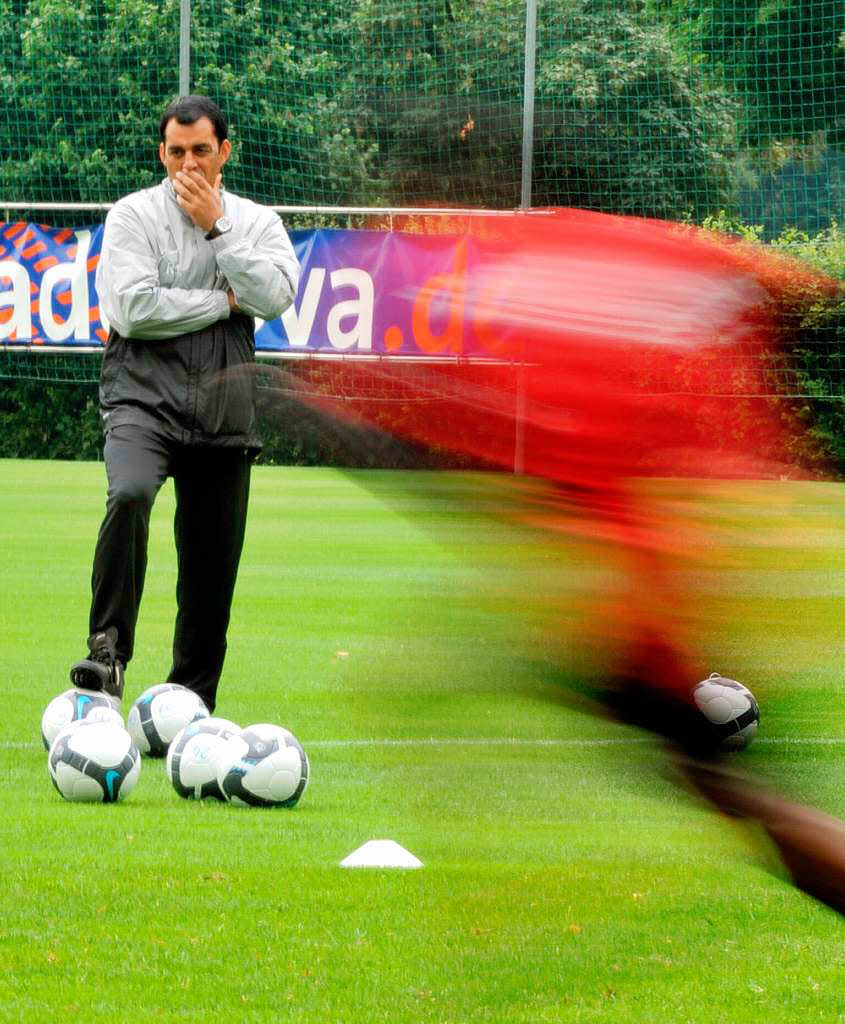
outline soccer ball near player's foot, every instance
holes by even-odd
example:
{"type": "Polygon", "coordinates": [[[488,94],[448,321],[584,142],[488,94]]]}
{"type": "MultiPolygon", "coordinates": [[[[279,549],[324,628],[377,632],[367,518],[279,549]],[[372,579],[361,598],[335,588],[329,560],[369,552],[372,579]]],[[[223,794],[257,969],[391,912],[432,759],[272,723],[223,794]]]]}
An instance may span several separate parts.
{"type": "Polygon", "coordinates": [[[756,700],[750,690],[739,682],[714,672],[693,689],[693,700],[712,728],[715,748],[719,750],[741,750],[748,746],[756,734],[760,718],[760,711],[756,700]]]}
{"type": "Polygon", "coordinates": [[[239,805],[293,807],[305,791],[309,778],[309,760],[299,741],[287,730],[274,724],[257,724],[246,727],[228,741],[219,758],[217,779],[221,790],[227,800],[239,805]]]}
{"type": "Polygon", "coordinates": [[[45,750],[49,748],[55,738],[61,730],[72,722],[84,719],[95,721],[111,721],[122,726],[123,720],[120,711],[120,699],[101,692],[70,688],[52,699],[44,710],[41,721],[41,732],[45,750]]]}
{"type": "Polygon", "coordinates": [[[151,686],[138,697],[130,709],[127,719],[127,729],[142,754],[153,757],[163,757],[176,734],[192,721],[209,717],[209,711],[202,699],[193,691],[178,684],[163,683],[151,686]]]}
{"type": "Polygon", "coordinates": [[[168,748],[166,764],[167,773],[177,793],[187,799],[201,799],[210,798],[226,800],[217,781],[217,761],[228,740],[240,731],[240,727],[227,719],[210,717],[199,719],[189,724],[176,735],[168,748]]]}
{"type": "Polygon", "coordinates": [[[137,782],[141,767],[140,753],[123,725],[107,721],[95,721],[85,718],[71,723],[58,733],[51,745],[48,755],[48,769],[55,787],[66,800],[77,802],[116,802],[129,794],[137,782]]]}

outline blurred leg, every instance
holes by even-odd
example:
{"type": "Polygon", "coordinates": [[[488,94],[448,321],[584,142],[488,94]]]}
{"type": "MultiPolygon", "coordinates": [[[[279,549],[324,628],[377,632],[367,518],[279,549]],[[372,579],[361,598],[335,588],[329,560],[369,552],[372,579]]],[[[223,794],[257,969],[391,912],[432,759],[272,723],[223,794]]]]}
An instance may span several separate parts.
{"type": "Polygon", "coordinates": [[[717,764],[692,761],[680,761],[677,766],[695,789],[721,811],[758,822],[774,843],[796,886],[841,913],[845,913],[845,822],[814,808],[785,799],[750,778],[727,770],[717,764]]]}

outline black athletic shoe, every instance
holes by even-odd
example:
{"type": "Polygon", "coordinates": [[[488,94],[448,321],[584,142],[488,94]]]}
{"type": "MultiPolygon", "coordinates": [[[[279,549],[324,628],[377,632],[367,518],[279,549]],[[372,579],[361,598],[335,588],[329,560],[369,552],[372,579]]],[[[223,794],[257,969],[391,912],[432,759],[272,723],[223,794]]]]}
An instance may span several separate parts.
{"type": "Polygon", "coordinates": [[[124,685],[124,665],[116,656],[117,629],[111,627],[103,632],[94,634],[87,639],[90,657],[77,662],[71,667],[70,678],[73,685],[79,688],[105,692],[122,700],[124,685]]]}

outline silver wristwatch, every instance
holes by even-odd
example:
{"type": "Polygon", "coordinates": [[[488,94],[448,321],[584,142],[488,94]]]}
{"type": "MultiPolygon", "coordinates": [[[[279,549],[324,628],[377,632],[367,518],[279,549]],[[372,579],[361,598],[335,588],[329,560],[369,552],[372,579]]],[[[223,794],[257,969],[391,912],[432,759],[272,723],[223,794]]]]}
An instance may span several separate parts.
{"type": "Polygon", "coordinates": [[[211,230],[205,236],[206,240],[211,240],[231,231],[233,226],[231,220],[224,216],[220,216],[215,222],[211,230]]]}

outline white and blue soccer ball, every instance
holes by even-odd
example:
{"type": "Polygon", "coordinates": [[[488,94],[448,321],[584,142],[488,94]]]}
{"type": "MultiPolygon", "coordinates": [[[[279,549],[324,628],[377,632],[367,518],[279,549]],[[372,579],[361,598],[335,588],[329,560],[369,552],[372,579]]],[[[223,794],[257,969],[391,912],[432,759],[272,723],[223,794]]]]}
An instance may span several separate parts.
{"type": "Polygon", "coordinates": [[[127,729],[142,755],[153,757],[164,757],[170,744],[182,728],[199,719],[209,717],[209,710],[203,701],[194,691],[175,683],[161,683],[149,687],[134,702],[127,717],[127,729]]]}
{"type": "Polygon", "coordinates": [[[72,722],[88,718],[93,721],[111,721],[116,724],[123,725],[120,700],[103,692],[72,688],[64,691],[49,702],[42,715],[41,724],[41,734],[45,749],[49,750],[51,744],[60,731],[72,722]]]}
{"type": "Polygon", "coordinates": [[[48,754],[48,771],[55,787],[66,800],[77,802],[92,802],[113,803],[126,797],[137,784],[141,768],[140,753],[122,723],[118,724],[112,721],[91,721],[90,716],[71,723],[61,730],[52,742],[48,754]]]}
{"type": "Polygon", "coordinates": [[[279,807],[292,807],[297,804],[308,784],[310,772],[309,760],[301,744],[290,731],[278,725],[262,723],[248,726],[228,740],[218,759],[217,780],[221,792],[230,803],[244,806],[279,807]]]}
{"type": "Polygon", "coordinates": [[[240,731],[240,727],[229,720],[219,717],[206,717],[192,722],[179,731],[170,744],[167,751],[166,766],[167,774],[176,792],[185,799],[210,799],[226,800],[217,781],[218,759],[227,742],[240,731]]]}
{"type": "Polygon", "coordinates": [[[736,751],[746,748],[756,736],[760,720],[759,706],[751,691],[740,682],[713,672],[709,677],[698,684],[693,691],[693,700],[708,722],[713,738],[713,745],[716,749],[736,751]]]}

